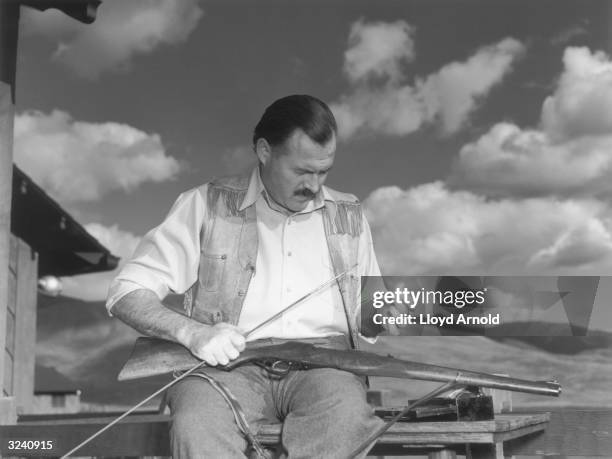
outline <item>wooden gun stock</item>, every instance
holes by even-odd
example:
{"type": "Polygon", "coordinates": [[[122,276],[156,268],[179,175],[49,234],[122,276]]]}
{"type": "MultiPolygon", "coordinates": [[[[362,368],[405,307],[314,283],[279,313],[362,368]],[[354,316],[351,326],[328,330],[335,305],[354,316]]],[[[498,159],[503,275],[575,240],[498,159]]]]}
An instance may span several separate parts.
{"type": "MultiPolygon", "coordinates": [[[[259,361],[296,363],[305,368],[334,368],[351,372],[357,375],[391,377],[444,382],[454,382],[459,385],[476,386],[554,396],[560,396],[561,386],[555,381],[531,381],[409,361],[357,350],[339,350],[320,348],[307,343],[292,342],[276,345],[247,348],[238,357],[227,365],[216,367],[229,371],[245,363],[259,361]]],[[[154,338],[138,338],[130,357],[118,376],[118,380],[128,380],[190,369],[200,361],[184,347],[176,343],[154,338]]]]}

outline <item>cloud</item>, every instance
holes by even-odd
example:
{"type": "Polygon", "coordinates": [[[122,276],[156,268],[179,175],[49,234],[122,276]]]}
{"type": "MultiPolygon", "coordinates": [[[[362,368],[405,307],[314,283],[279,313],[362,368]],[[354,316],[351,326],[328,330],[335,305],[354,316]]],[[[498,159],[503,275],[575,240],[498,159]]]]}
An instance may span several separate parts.
{"type": "Polygon", "coordinates": [[[446,135],[458,131],[466,121],[468,116],[477,106],[479,99],[486,95],[511,70],[513,61],[524,53],[524,46],[516,40],[511,38],[507,38],[496,44],[480,48],[477,52],[464,62],[455,62],[445,65],[436,73],[427,77],[423,83],[419,85],[419,90],[423,95],[427,111],[427,120],[438,116],[442,130],[446,135]]]}
{"type": "Polygon", "coordinates": [[[167,155],[158,134],[148,134],[128,125],[111,122],[93,123],[75,121],[65,112],[55,110],[49,114],[32,111],[16,116],[14,146],[16,163],[43,188],[62,203],[71,203],[79,201],[94,201],[115,190],[131,191],[145,182],[160,182],[173,179],[180,170],[178,160],[167,155]]]}
{"type": "Polygon", "coordinates": [[[498,123],[482,136],[462,148],[449,180],[453,186],[474,190],[492,196],[582,195],[609,196],[612,192],[612,89],[612,61],[602,52],[591,53],[587,48],[567,48],[564,53],[564,70],[553,93],[543,102],[540,126],[533,128],[521,128],[511,123],[498,123]]]}
{"type": "Polygon", "coordinates": [[[403,190],[397,187],[386,187],[375,190],[364,202],[371,227],[378,258],[384,274],[409,275],[423,274],[506,275],[584,274],[601,275],[612,272],[612,212],[607,204],[591,199],[562,201],[554,198],[505,199],[495,200],[467,191],[451,191],[443,182],[435,182],[403,190]]]}
{"type": "Polygon", "coordinates": [[[386,77],[394,81],[400,80],[402,76],[401,65],[412,61],[415,56],[413,36],[415,29],[402,19],[393,23],[377,22],[366,24],[362,19],[351,25],[349,36],[349,48],[345,53],[344,71],[350,82],[357,82],[375,77],[386,77]]]}
{"type": "Polygon", "coordinates": [[[340,137],[347,139],[361,132],[401,136],[415,132],[425,124],[435,123],[445,135],[457,132],[482,100],[512,69],[512,65],[524,52],[524,45],[512,38],[506,38],[495,44],[480,48],[466,60],[453,62],[445,65],[438,71],[425,77],[417,77],[412,85],[402,83],[406,78],[404,66],[415,58],[413,35],[415,29],[403,21],[392,23],[366,23],[359,21],[352,26],[349,36],[349,47],[345,54],[344,70],[351,85],[349,91],[341,96],[331,107],[338,121],[340,137]]]}
{"type": "Polygon", "coordinates": [[[479,139],[462,147],[449,181],[454,186],[471,189],[492,196],[518,196],[596,194],[612,191],[612,135],[599,137],[574,139],[561,143],[555,143],[542,131],[531,129],[521,129],[512,123],[498,123],[479,139]]]}
{"type": "Polygon", "coordinates": [[[342,96],[338,102],[331,104],[331,108],[337,120],[340,138],[347,139],[361,131],[398,136],[403,136],[415,132],[427,121],[425,118],[426,108],[418,93],[410,86],[397,87],[389,86],[384,86],[379,88],[362,87],[356,88],[350,95],[342,96]]]}
{"type": "Polygon", "coordinates": [[[549,246],[537,252],[529,261],[529,265],[540,266],[545,268],[558,266],[563,267],[574,267],[598,261],[609,257],[612,252],[612,236],[609,229],[599,219],[592,218],[578,226],[565,231],[549,246]]]}
{"type": "Polygon", "coordinates": [[[119,266],[113,271],[82,275],[62,278],[63,289],[62,294],[72,297],[92,301],[104,300],[107,294],[108,288],[111,282],[123,265],[132,255],[141,238],[129,232],[119,229],[118,225],[113,225],[108,227],[98,223],[90,223],[85,225],[86,230],[115,255],[121,258],[119,266]]]}
{"type": "Polygon", "coordinates": [[[95,22],[89,25],[81,24],[55,10],[40,12],[29,9],[24,9],[23,18],[26,33],[43,35],[56,41],[57,46],[52,58],[65,65],[81,77],[95,78],[103,71],[124,69],[128,66],[135,55],[151,53],[160,46],[166,44],[174,45],[185,41],[196,27],[203,13],[196,0],[105,0],[98,9],[98,14],[95,22]]]}
{"type": "Polygon", "coordinates": [[[555,92],[552,96],[547,97],[543,104],[541,118],[543,130],[556,142],[587,136],[608,135],[612,134],[612,74],[612,63],[608,55],[600,51],[593,53],[587,48],[570,47],[565,50],[563,59],[564,69],[555,92]]]}
{"type": "Polygon", "coordinates": [[[578,37],[583,37],[589,35],[589,21],[585,20],[582,24],[573,25],[566,28],[562,30],[550,39],[550,43],[553,45],[565,45],[572,41],[578,37]]]}

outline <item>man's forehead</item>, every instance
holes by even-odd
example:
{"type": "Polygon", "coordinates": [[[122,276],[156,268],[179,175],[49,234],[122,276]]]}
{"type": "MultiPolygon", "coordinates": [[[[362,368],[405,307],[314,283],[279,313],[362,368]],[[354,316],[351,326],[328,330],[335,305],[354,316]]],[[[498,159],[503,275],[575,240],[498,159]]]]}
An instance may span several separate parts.
{"type": "Polygon", "coordinates": [[[300,129],[296,129],[292,135],[286,141],[285,146],[289,153],[300,157],[300,159],[333,159],[336,148],[336,142],[335,135],[327,142],[323,144],[319,144],[308,136],[305,132],[300,129]]]}

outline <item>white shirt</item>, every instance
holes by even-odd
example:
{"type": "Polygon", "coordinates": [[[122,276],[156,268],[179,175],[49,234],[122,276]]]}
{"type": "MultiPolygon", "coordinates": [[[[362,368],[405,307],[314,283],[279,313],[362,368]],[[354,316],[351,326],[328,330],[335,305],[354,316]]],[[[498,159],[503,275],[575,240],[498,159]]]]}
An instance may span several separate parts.
{"type": "MultiPolygon", "coordinates": [[[[258,171],[256,167],[251,175],[248,189],[240,209],[256,204],[258,247],[255,272],[248,289],[237,325],[246,331],[251,329],[307,293],[335,276],[330,257],[323,225],[322,212],[324,201],[333,199],[325,187],[302,211],[287,215],[268,197],[258,171]]],[[[151,289],[161,300],[171,291],[182,294],[197,280],[200,257],[200,229],[206,217],[206,202],[207,184],[181,194],[162,223],[144,236],[133,255],[111,284],[106,305],[108,310],[124,295],[139,288],[151,289]]],[[[249,341],[262,338],[312,338],[344,334],[349,332],[338,286],[335,283],[248,337],[249,341]]],[[[364,216],[356,276],[381,276],[373,247],[370,229],[364,216]]]]}

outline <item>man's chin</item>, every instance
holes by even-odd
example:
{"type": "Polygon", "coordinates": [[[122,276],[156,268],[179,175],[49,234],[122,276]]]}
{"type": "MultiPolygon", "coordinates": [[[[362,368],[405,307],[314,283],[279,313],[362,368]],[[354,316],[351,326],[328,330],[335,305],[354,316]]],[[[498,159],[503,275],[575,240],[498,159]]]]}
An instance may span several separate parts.
{"type": "Polygon", "coordinates": [[[308,203],[312,200],[309,198],[295,198],[288,204],[287,208],[292,211],[294,212],[298,212],[303,210],[307,207],[308,203]]]}

